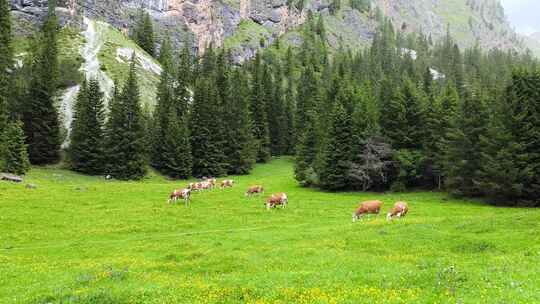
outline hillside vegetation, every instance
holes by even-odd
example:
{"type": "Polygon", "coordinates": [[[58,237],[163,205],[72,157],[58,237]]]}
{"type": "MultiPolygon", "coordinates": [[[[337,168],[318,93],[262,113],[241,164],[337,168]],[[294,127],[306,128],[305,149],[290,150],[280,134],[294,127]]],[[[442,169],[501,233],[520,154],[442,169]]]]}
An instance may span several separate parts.
{"type": "Polygon", "coordinates": [[[284,158],[256,167],[252,175],[234,178],[237,184],[234,188],[195,194],[190,208],[179,205],[167,205],[166,200],[171,189],[182,187],[188,181],[169,181],[154,174],[139,182],[106,181],[102,178],[82,176],[69,171],[51,168],[33,168],[25,181],[37,185],[37,189],[25,189],[24,185],[0,183],[0,303],[375,303],[535,303],[540,301],[540,274],[537,266],[540,255],[539,223],[540,210],[495,208],[478,202],[452,199],[442,194],[426,192],[377,194],[373,193],[326,193],[298,187],[293,177],[291,160],[284,158]],[[385,201],[384,212],[397,200],[406,200],[412,209],[403,220],[388,222],[383,217],[353,224],[350,216],[360,200],[379,199],[385,201]],[[283,190],[289,194],[290,204],[288,209],[265,211],[262,197],[245,198],[243,194],[248,185],[262,183],[267,189],[266,195],[283,190]]]}

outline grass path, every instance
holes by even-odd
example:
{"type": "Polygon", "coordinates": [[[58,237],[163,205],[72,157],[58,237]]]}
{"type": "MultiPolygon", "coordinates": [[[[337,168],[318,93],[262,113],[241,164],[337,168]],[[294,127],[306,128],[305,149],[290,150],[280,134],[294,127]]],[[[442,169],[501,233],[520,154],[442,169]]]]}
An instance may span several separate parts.
{"type": "Polygon", "coordinates": [[[0,303],[540,303],[540,210],[498,208],[471,201],[456,200],[439,193],[421,192],[401,194],[345,193],[326,193],[298,187],[292,177],[292,163],[287,159],[279,159],[256,168],[251,176],[235,177],[236,188],[196,194],[190,208],[166,205],[167,196],[172,189],[184,186],[187,181],[175,182],[153,175],[141,182],[108,181],[53,168],[32,169],[26,181],[39,187],[31,191],[22,185],[0,183],[0,303]],[[367,199],[383,199],[387,211],[395,200],[406,200],[411,207],[410,214],[403,220],[389,223],[383,218],[352,224],[351,214],[358,202],[367,199]],[[245,198],[243,193],[249,185],[261,183],[268,192],[288,192],[291,201],[288,209],[265,211],[262,198],[245,198]]]}

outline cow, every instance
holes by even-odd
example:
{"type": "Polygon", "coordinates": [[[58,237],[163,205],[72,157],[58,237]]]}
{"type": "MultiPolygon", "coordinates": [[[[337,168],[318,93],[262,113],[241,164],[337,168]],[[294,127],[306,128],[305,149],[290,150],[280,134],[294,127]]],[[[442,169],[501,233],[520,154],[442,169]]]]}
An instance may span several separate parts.
{"type": "Polygon", "coordinates": [[[190,183],[187,188],[193,191],[199,191],[201,188],[201,183],[199,182],[195,182],[197,183],[190,183]]]}
{"type": "Polygon", "coordinates": [[[362,202],[355,212],[352,215],[352,219],[353,223],[362,218],[364,215],[368,214],[375,214],[378,216],[380,212],[383,202],[378,200],[374,200],[372,201],[368,201],[362,202]]]}
{"type": "Polygon", "coordinates": [[[209,190],[213,188],[213,184],[212,183],[208,181],[205,181],[200,183],[200,189],[203,190],[209,190]]]}
{"type": "Polygon", "coordinates": [[[259,185],[257,185],[249,187],[245,194],[245,196],[251,196],[255,194],[264,194],[264,190],[263,186],[259,185]]]}
{"type": "Polygon", "coordinates": [[[215,187],[217,182],[218,181],[214,178],[206,178],[205,181],[209,186],[209,189],[211,189],[215,187]]]}
{"type": "Polygon", "coordinates": [[[212,184],[211,183],[207,181],[203,181],[203,182],[190,183],[187,188],[193,191],[198,191],[207,190],[212,188],[212,184]]]}
{"type": "Polygon", "coordinates": [[[396,202],[393,208],[388,212],[387,216],[387,220],[391,220],[395,217],[396,218],[400,218],[406,215],[408,211],[408,205],[407,203],[402,201],[397,201],[399,202],[396,202]]]}
{"type": "Polygon", "coordinates": [[[221,183],[221,184],[220,188],[223,189],[229,187],[233,187],[234,183],[234,180],[228,179],[227,180],[223,180],[221,183]]]}
{"type": "Polygon", "coordinates": [[[279,205],[283,208],[285,208],[288,204],[288,198],[286,194],[284,193],[277,193],[272,195],[267,199],[267,200],[265,204],[268,210],[275,207],[279,205]]]}
{"type": "Polygon", "coordinates": [[[170,199],[169,197],[168,203],[172,203],[173,204],[177,202],[179,198],[180,199],[183,199],[186,206],[190,205],[189,204],[190,199],[191,195],[191,189],[183,189],[179,190],[174,190],[170,195],[170,199]]]}

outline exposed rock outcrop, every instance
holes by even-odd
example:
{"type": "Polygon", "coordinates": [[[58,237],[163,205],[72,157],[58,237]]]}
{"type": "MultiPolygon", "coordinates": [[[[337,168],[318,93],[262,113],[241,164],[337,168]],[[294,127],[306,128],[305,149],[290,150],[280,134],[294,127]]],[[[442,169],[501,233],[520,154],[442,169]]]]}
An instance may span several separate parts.
{"type": "MultiPolygon", "coordinates": [[[[74,0],[60,1],[59,14],[63,23],[72,22],[81,24],[81,17],[73,21],[73,13],[105,21],[119,28],[129,28],[136,18],[138,9],[143,8],[149,11],[155,22],[158,35],[169,34],[174,43],[181,45],[188,42],[193,44],[195,50],[202,53],[210,44],[231,48],[237,61],[241,61],[253,55],[259,47],[259,40],[264,40],[266,45],[305,22],[308,11],[317,12],[325,16],[330,44],[336,46],[342,43],[353,48],[364,45],[372,38],[376,25],[373,17],[376,6],[393,21],[396,26],[407,31],[422,31],[437,39],[445,34],[448,27],[463,48],[478,43],[485,48],[493,47],[523,49],[523,43],[508,23],[499,0],[371,0],[371,10],[361,12],[348,6],[347,1],[342,1],[343,7],[337,15],[331,15],[329,11],[330,0],[305,0],[301,11],[286,0],[169,0],[77,0],[77,6],[73,7],[74,0]],[[252,34],[258,39],[243,39],[252,34]]],[[[28,32],[29,25],[38,23],[45,16],[47,0],[12,0],[13,15],[20,33],[28,32]]],[[[292,34],[285,38],[294,44],[298,44],[298,35],[292,34]]]]}

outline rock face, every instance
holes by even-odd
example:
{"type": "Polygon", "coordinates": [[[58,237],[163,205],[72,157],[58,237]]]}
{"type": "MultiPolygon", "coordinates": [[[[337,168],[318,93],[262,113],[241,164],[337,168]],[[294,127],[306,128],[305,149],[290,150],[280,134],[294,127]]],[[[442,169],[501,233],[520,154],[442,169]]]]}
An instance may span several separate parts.
{"type": "MultiPolygon", "coordinates": [[[[476,43],[485,48],[493,47],[523,49],[523,43],[515,33],[505,18],[504,11],[498,0],[371,0],[371,9],[360,11],[348,7],[348,1],[342,1],[343,7],[337,14],[331,15],[329,11],[330,0],[305,0],[301,9],[287,3],[296,1],[278,0],[76,0],[59,1],[59,10],[63,23],[74,22],[82,23],[81,15],[94,19],[104,20],[118,28],[129,28],[136,18],[138,9],[143,8],[150,12],[154,20],[158,34],[168,33],[176,44],[192,43],[198,52],[203,52],[209,45],[230,47],[236,61],[242,61],[254,55],[261,45],[267,45],[278,37],[283,36],[285,41],[295,45],[301,41],[294,29],[305,21],[309,10],[324,15],[327,27],[329,43],[336,46],[341,43],[354,48],[364,45],[371,39],[377,25],[374,19],[375,8],[379,8],[384,14],[392,19],[396,27],[406,31],[420,30],[431,35],[435,40],[445,34],[448,27],[462,47],[471,46],[476,43]],[[80,17],[75,19],[74,14],[80,17]]],[[[29,25],[38,23],[46,12],[47,0],[12,0],[13,15],[20,33],[24,33],[29,25]]]]}

